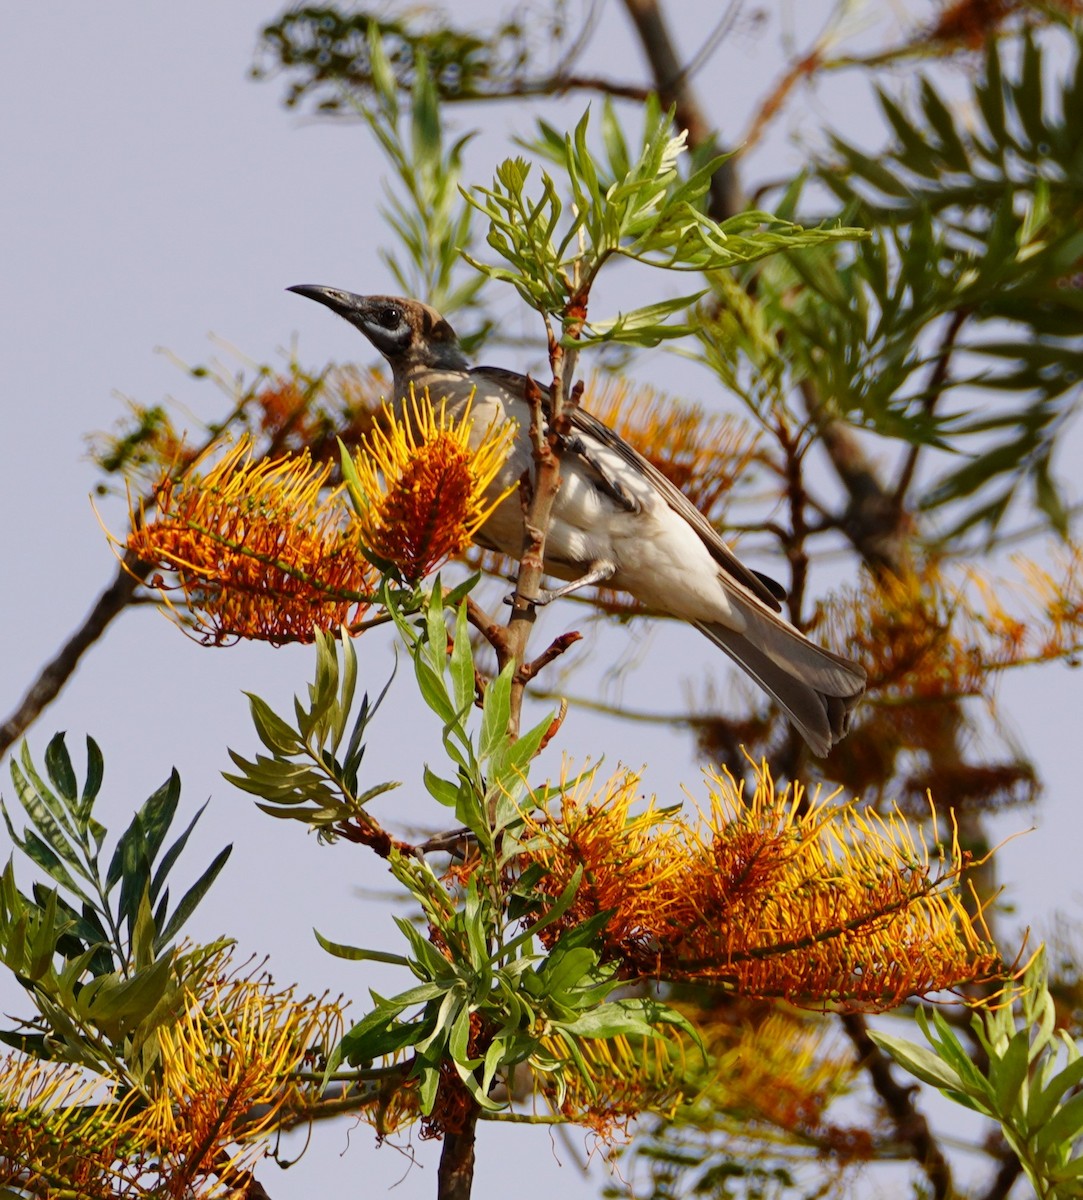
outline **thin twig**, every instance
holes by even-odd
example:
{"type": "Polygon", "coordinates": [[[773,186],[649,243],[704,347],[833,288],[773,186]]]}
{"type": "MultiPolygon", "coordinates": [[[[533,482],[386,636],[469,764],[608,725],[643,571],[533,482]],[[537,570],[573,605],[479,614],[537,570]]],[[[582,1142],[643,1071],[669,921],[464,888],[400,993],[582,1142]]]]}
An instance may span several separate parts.
{"type": "MultiPolygon", "coordinates": [[[[718,138],[700,105],[679,59],[665,17],[657,0],[624,0],[624,5],[632,20],[649,63],[659,97],[665,106],[674,106],[676,126],[687,131],[689,147],[705,149],[718,146],[718,138]]],[[[730,159],[721,165],[712,178],[709,196],[709,212],[714,219],[721,220],[734,215],[744,207],[734,161],[730,159]]]]}
{"type": "Polygon", "coordinates": [[[516,679],[524,685],[529,682],[547,665],[563,654],[574,644],[582,639],[582,635],[577,631],[569,631],[555,638],[541,655],[527,663],[523,663],[518,670],[516,679]]]}
{"type": "MultiPolygon", "coordinates": [[[[932,415],[947,383],[950,360],[960,331],[969,314],[969,309],[959,308],[953,312],[944,332],[923,398],[923,413],[927,418],[932,415]]],[[[909,449],[898,480],[892,492],[893,503],[901,510],[908,490],[913,479],[923,444],[916,442],[909,449]]]]}

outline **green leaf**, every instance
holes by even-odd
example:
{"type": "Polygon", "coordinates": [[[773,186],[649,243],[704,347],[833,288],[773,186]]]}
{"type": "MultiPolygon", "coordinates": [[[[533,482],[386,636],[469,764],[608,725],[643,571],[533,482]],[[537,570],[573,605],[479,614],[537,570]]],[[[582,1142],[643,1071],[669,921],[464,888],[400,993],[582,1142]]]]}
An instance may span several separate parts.
{"type": "MultiPolygon", "coordinates": [[[[71,844],[61,826],[69,824],[62,816],[58,820],[53,814],[63,814],[63,805],[38,776],[29,757],[28,747],[24,742],[21,765],[13,760],[10,765],[11,776],[20,802],[30,820],[54,855],[64,861],[70,869],[85,878],[89,877],[77,851],[71,844]]],[[[7,824],[15,842],[20,843],[9,820],[7,824]]]]}
{"type": "Polygon", "coordinates": [[[538,975],[542,986],[539,994],[557,996],[578,986],[580,982],[594,967],[598,961],[598,953],[585,946],[579,946],[561,950],[556,948],[549,954],[539,970],[538,975]]]}
{"type": "MultiPolygon", "coordinates": [[[[572,904],[583,876],[584,868],[580,863],[558,897],[542,918],[530,925],[527,929],[507,943],[498,952],[498,956],[507,957],[533,940],[541,930],[560,919],[572,904]]],[[[584,925],[589,926],[589,935],[592,939],[608,919],[609,913],[596,915],[580,925],[577,929],[582,929],[584,925]]],[[[562,935],[556,945],[579,943],[565,943],[565,939],[575,934],[575,929],[562,935]]]]}
{"type": "Polygon", "coordinates": [[[76,815],[83,830],[89,829],[92,810],[100,790],[104,775],[104,762],[102,752],[93,738],[86,736],[87,758],[87,773],[76,815]]]}
{"type": "Polygon", "coordinates": [[[169,779],[145,801],[140,811],[142,828],[145,840],[145,850],[148,862],[153,863],[160,850],[173,819],[180,798],[181,784],[179,775],[175,768],[171,773],[169,779]]]}
{"type": "Polygon", "coordinates": [[[870,1029],[869,1035],[874,1042],[908,1072],[924,1082],[941,1090],[956,1092],[963,1092],[962,1082],[958,1074],[930,1050],[900,1038],[870,1029]]]}
{"type": "Polygon", "coordinates": [[[289,756],[299,753],[304,746],[296,730],[274,712],[269,705],[256,694],[246,692],[249,702],[251,716],[258,736],[263,745],[274,754],[289,756]]]}
{"type": "Polygon", "coordinates": [[[1007,1117],[1019,1104],[1023,1085],[1027,1078],[1029,1066],[1030,1029],[1021,1029],[1011,1038],[1002,1057],[990,1056],[989,1075],[994,1091],[998,1116],[1007,1117]]]}
{"type": "Polygon", "coordinates": [[[561,1031],[574,1036],[594,1039],[618,1037],[658,1036],[658,1032],[645,1017],[638,1003],[634,1001],[613,1001],[601,1004],[585,1012],[573,1021],[558,1023],[561,1031]]]}
{"type": "Polygon", "coordinates": [[[515,669],[515,663],[510,663],[489,683],[485,694],[482,721],[478,742],[478,759],[483,763],[499,751],[507,743],[510,718],[510,699],[512,679],[515,669]]]}
{"type": "Polygon", "coordinates": [[[459,800],[460,789],[458,785],[434,774],[426,764],[423,768],[423,778],[425,786],[431,796],[440,803],[448,807],[454,808],[459,800]]]}
{"type": "Polygon", "coordinates": [[[64,742],[65,734],[60,731],[51,739],[45,751],[45,764],[51,782],[67,805],[67,809],[61,811],[70,811],[75,805],[78,795],[78,788],[76,776],[64,742]]]}
{"type": "Polygon", "coordinates": [[[176,909],[157,939],[159,947],[166,945],[177,935],[207,892],[230,857],[233,845],[228,845],[219,852],[196,882],[188,890],[181,899],[176,909]]]}
{"type": "Polygon", "coordinates": [[[452,654],[449,663],[453,692],[454,705],[457,713],[465,714],[473,704],[475,691],[474,666],[469,639],[466,601],[457,608],[452,654]]]}
{"type": "Polygon", "coordinates": [[[1079,1057],[1052,1077],[1044,1087],[1032,1087],[1026,1110],[1026,1129],[1028,1138],[1043,1129],[1054,1111],[1068,1092],[1078,1087],[1083,1081],[1083,1057],[1079,1057]]]}
{"type": "Polygon", "coordinates": [[[185,829],[172,844],[163,856],[154,873],[151,883],[149,896],[152,902],[156,901],[162,892],[169,874],[187,843],[191,833],[205,810],[209,801],[206,801],[197,811],[185,829]]]}
{"type": "Polygon", "coordinates": [[[1062,1143],[1069,1144],[1083,1133],[1083,1093],[1079,1093],[1067,1101],[1049,1117],[1043,1127],[1034,1133],[1034,1144],[1039,1154],[1046,1154],[1062,1143]]]}
{"type": "Polygon", "coordinates": [[[313,931],[319,945],[326,951],[335,957],[352,961],[375,961],[397,966],[410,967],[410,960],[404,956],[388,952],[355,947],[329,940],[314,929],[313,931]]]}

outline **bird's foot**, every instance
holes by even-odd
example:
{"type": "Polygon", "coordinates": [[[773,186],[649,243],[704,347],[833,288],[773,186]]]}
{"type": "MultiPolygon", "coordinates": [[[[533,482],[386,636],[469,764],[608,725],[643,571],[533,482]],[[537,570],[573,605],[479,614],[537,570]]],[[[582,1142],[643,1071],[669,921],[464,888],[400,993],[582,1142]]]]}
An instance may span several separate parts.
{"type": "MultiPolygon", "coordinates": [[[[554,589],[544,589],[536,597],[523,597],[532,607],[543,607],[555,600],[571,594],[585,587],[604,583],[614,575],[615,567],[610,563],[597,564],[589,571],[579,578],[554,589]]],[[[516,592],[505,597],[504,602],[509,605],[513,605],[516,592]]]]}

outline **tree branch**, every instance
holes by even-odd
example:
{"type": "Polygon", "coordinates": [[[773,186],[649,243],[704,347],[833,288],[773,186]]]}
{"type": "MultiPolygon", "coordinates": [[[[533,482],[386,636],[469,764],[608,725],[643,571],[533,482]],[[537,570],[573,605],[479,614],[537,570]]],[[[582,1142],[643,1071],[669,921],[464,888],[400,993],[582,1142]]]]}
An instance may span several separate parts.
{"type": "Polygon", "coordinates": [[[57,653],[43,668],[18,705],[0,727],[0,755],[4,754],[57,696],[74,672],[82,656],[103,634],[113,620],[132,602],[135,591],[152,569],[127,552],[117,567],[114,578],[100,595],[81,625],[70,636],[57,653]]]}
{"type": "Polygon", "coordinates": [[[954,1194],[951,1169],[936,1140],[932,1135],[925,1117],[914,1106],[914,1096],[918,1089],[916,1085],[902,1086],[894,1079],[890,1061],[870,1038],[866,1018],[858,1013],[848,1013],[841,1016],[842,1024],[853,1044],[861,1065],[868,1073],[873,1086],[894,1125],[898,1138],[910,1148],[912,1157],[920,1164],[930,1183],[935,1200],[948,1200],[954,1194]]]}
{"type": "MultiPolygon", "coordinates": [[[[676,107],[675,119],[678,126],[688,131],[688,143],[691,148],[719,151],[717,133],[706,117],[691,86],[689,75],[680,62],[664,15],[657,0],[623,0],[634,25],[650,67],[662,105],[676,107]]],[[[734,162],[730,158],[719,167],[711,181],[709,212],[715,220],[722,220],[741,211],[744,205],[734,162]]]]}
{"type": "MultiPolygon", "coordinates": [[[[923,398],[923,412],[927,417],[932,415],[941,396],[947,380],[950,361],[961,328],[969,315],[969,309],[959,308],[953,312],[946,327],[923,398]]],[[[921,443],[915,442],[909,450],[898,480],[893,490],[893,500],[897,507],[902,508],[908,490],[913,479],[920,453],[923,447],[921,443]]]]}

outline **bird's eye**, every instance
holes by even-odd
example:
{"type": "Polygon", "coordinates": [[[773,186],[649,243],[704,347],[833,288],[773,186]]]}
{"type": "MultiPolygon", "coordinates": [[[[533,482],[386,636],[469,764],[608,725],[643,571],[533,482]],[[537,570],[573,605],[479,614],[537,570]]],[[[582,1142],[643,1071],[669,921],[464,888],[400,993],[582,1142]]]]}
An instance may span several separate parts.
{"type": "Polygon", "coordinates": [[[383,327],[390,330],[395,328],[401,324],[402,320],[402,313],[399,308],[392,306],[388,306],[379,310],[376,316],[378,323],[383,327]]]}

